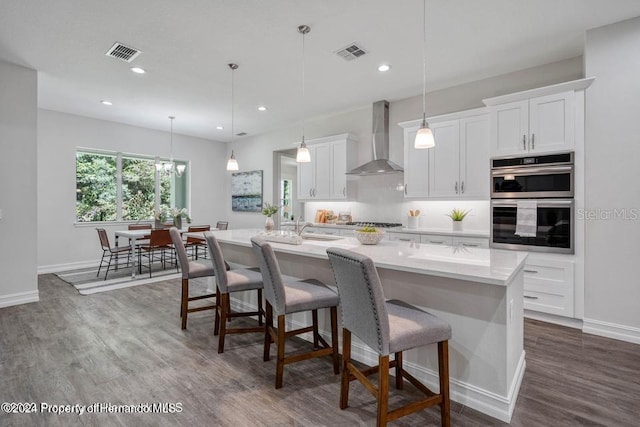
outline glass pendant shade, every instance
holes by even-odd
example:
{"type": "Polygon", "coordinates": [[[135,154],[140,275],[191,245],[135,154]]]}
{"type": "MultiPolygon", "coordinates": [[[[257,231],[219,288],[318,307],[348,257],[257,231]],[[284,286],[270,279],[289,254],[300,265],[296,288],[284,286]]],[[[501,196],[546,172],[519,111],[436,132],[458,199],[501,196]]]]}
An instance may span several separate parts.
{"type": "Polygon", "coordinates": [[[234,154],[233,150],[232,153],[228,161],[226,169],[228,171],[235,171],[239,170],[239,166],[234,154]]]}
{"type": "Polygon", "coordinates": [[[425,122],[417,132],[414,143],[414,148],[419,149],[424,149],[431,148],[435,146],[435,141],[433,133],[431,129],[429,128],[427,123],[425,122]]]}
{"type": "Polygon", "coordinates": [[[296,162],[301,163],[307,163],[311,162],[311,159],[309,150],[307,147],[305,142],[302,142],[300,146],[297,150],[296,161],[296,162]]]}

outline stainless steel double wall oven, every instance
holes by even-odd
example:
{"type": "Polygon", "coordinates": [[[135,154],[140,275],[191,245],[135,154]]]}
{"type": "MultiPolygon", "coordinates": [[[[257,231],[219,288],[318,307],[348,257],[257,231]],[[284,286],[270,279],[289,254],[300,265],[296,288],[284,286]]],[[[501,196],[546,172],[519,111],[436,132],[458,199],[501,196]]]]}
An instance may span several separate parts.
{"type": "Polygon", "coordinates": [[[497,248],[526,250],[543,252],[574,253],[575,216],[574,211],[574,152],[522,157],[496,158],[491,160],[491,246],[497,248]],[[518,202],[524,199],[535,200],[537,208],[537,229],[535,237],[523,237],[516,234],[518,202]]]}

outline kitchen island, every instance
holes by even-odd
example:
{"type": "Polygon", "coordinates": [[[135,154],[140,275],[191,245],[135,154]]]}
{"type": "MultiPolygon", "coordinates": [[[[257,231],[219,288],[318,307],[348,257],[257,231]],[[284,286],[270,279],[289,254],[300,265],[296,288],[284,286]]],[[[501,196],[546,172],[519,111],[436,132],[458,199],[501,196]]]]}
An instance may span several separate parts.
{"type": "MultiPolygon", "coordinates": [[[[361,245],[355,238],[341,238],[334,240],[304,240],[301,245],[271,243],[276,253],[283,274],[306,278],[315,278],[335,287],[333,275],[326,253],[327,247],[339,247],[361,253],[372,258],[381,278],[386,298],[403,300],[423,308],[449,322],[452,328],[452,338],[449,343],[449,356],[451,399],[506,422],[511,419],[525,367],[523,340],[523,268],[527,254],[523,252],[490,249],[440,246],[406,242],[384,240],[377,245],[369,246],[361,245]]],[[[249,240],[261,230],[229,230],[214,232],[228,261],[245,265],[258,265],[249,240]]],[[[437,391],[438,386],[436,346],[428,346],[408,351],[404,358],[406,369],[437,391]]],[[[355,339],[351,357],[370,365],[377,364],[377,354],[355,339]]],[[[301,314],[288,317],[290,325],[296,327],[309,324],[310,320],[301,314]]],[[[255,309],[256,301],[246,300],[234,300],[236,307],[255,309]]],[[[329,331],[328,318],[320,318],[322,330],[329,331]]]]}

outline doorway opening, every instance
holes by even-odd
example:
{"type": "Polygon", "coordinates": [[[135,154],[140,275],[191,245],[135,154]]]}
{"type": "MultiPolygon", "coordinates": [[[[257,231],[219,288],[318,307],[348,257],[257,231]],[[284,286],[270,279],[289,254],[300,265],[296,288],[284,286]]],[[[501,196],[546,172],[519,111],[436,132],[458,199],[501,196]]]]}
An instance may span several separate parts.
{"type": "Polygon", "coordinates": [[[288,222],[294,221],[303,215],[304,204],[298,201],[297,195],[298,177],[297,171],[298,167],[296,160],[296,148],[287,150],[274,151],[274,178],[273,187],[274,203],[281,207],[278,214],[274,216],[274,220],[276,228],[280,228],[288,222]]]}

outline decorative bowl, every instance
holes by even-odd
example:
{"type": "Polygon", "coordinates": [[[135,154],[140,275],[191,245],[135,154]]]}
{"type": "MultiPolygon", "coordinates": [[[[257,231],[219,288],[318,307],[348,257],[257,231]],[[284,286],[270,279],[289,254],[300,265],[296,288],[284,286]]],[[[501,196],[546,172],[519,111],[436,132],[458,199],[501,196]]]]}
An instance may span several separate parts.
{"type": "Polygon", "coordinates": [[[381,230],[378,230],[374,232],[365,232],[357,230],[354,232],[356,237],[362,244],[367,245],[375,245],[379,243],[383,239],[385,232],[381,230]]]}

